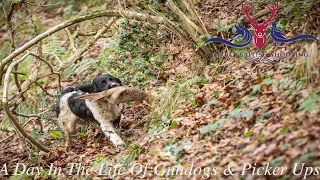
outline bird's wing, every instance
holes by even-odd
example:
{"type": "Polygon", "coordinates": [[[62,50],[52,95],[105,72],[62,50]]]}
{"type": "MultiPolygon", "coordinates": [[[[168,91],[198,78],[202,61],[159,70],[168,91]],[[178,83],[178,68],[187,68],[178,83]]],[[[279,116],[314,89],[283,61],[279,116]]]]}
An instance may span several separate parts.
{"type": "Polygon", "coordinates": [[[97,93],[86,94],[78,96],[75,98],[86,100],[95,101],[103,98],[107,100],[111,103],[114,103],[115,101],[120,95],[123,92],[127,89],[127,87],[119,86],[121,87],[117,87],[107,90],[97,93]]]}
{"type": "Polygon", "coordinates": [[[104,97],[103,93],[93,93],[91,94],[86,94],[78,96],[75,98],[86,100],[95,101],[103,98],[104,97]]]}
{"type": "Polygon", "coordinates": [[[82,95],[77,97],[77,98],[85,100],[95,101],[98,100],[107,101],[112,104],[128,103],[131,102],[135,101],[139,101],[141,102],[149,97],[149,95],[139,89],[135,88],[131,88],[123,86],[119,86],[121,87],[116,87],[102,92],[89,94],[82,95]]]}

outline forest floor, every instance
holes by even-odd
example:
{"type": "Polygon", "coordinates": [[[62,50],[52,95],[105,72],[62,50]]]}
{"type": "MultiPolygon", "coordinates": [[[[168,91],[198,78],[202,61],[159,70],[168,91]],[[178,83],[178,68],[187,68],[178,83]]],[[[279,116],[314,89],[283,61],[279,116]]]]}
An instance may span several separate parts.
{"type": "MultiPolygon", "coordinates": [[[[181,73],[189,80],[176,87],[166,85],[158,86],[152,85],[145,87],[146,91],[154,96],[155,101],[164,98],[179,98],[179,105],[171,114],[170,120],[165,115],[160,119],[161,129],[146,128],[151,118],[150,112],[156,108],[162,108],[161,101],[138,103],[132,103],[126,106],[122,122],[122,128],[117,131],[128,145],[126,150],[120,151],[113,147],[106,137],[100,131],[90,131],[85,134],[80,133],[73,138],[74,147],[69,151],[63,144],[63,137],[42,136],[41,143],[53,150],[49,153],[37,152],[30,148],[22,138],[11,131],[0,133],[0,140],[10,138],[0,143],[0,165],[6,163],[11,175],[15,170],[17,163],[26,163],[30,167],[42,167],[47,170],[40,175],[28,176],[40,179],[107,179],[111,178],[120,179],[159,179],[297,179],[319,179],[320,163],[320,91],[318,83],[304,83],[294,78],[295,65],[300,58],[289,58],[273,57],[278,62],[275,66],[268,64],[248,64],[245,60],[234,57],[227,58],[218,64],[210,61],[198,77],[188,73],[192,71],[192,58],[185,58],[190,56],[190,48],[183,49],[178,43],[169,45],[171,49],[179,49],[178,53],[174,52],[174,62],[166,69],[169,74],[181,73]],[[63,168],[57,175],[50,175],[50,166],[63,168]],[[184,169],[181,177],[179,170],[184,169]]],[[[225,9],[225,3],[216,3],[212,9],[212,1],[206,0],[198,4],[197,9],[209,32],[216,32],[214,24],[222,21],[229,25],[240,12],[240,9],[225,9]],[[217,11],[221,8],[227,11],[217,11]]],[[[308,52],[309,58],[314,57],[316,68],[320,69],[320,55],[319,48],[303,48],[301,43],[297,42],[272,47],[272,52],[308,52]]],[[[83,78],[93,78],[96,74],[89,71],[82,74],[76,74],[63,81],[63,86],[75,85],[83,78]]],[[[32,127],[36,126],[40,128],[47,134],[51,126],[40,125],[38,121],[33,121],[24,127],[28,132],[32,132],[32,127]]],[[[43,17],[46,21],[48,27],[58,23],[59,19],[44,13],[43,17]]],[[[49,92],[57,91],[57,83],[48,83],[45,88],[49,92]]],[[[303,33],[303,27],[294,27],[288,35],[303,33]]],[[[319,27],[310,31],[318,36],[320,31],[319,27]]],[[[175,81],[175,75],[169,79],[175,81]]],[[[5,117],[2,111],[0,119],[5,117]]],[[[96,53],[93,47],[92,56],[96,53]]]]}

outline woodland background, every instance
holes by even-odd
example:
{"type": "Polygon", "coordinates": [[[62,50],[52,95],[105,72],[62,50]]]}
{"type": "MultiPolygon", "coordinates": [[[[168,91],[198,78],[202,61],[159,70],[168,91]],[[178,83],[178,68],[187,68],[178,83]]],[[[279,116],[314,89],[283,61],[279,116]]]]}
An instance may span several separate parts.
{"type": "MultiPolygon", "coordinates": [[[[103,163],[116,164],[127,167],[135,163],[150,163],[147,178],[156,178],[151,169],[160,162],[165,167],[181,166],[185,167],[193,163],[197,167],[218,167],[218,174],[210,179],[302,179],[298,176],[294,177],[290,172],[293,163],[303,163],[307,166],[320,166],[320,90],[319,86],[320,60],[319,43],[308,40],[274,46],[269,35],[267,45],[261,52],[307,52],[309,57],[301,58],[274,58],[277,62],[275,66],[263,63],[253,64],[246,63],[247,58],[219,58],[212,56],[213,52],[260,52],[253,44],[245,48],[239,49],[230,48],[220,44],[204,45],[204,41],[213,36],[231,39],[235,33],[234,25],[238,22],[249,29],[249,23],[244,19],[240,1],[208,0],[132,0],[120,1],[90,0],[86,1],[70,0],[2,0],[0,6],[0,81],[1,85],[0,126],[0,165],[7,163],[10,174],[4,177],[12,179],[63,179],[67,178],[80,179],[105,179],[97,174],[80,177],[75,176],[69,177],[64,172],[59,176],[48,175],[48,171],[43,171],[40,176],[12,176],[13,167],[17,162],[25,163],[29,166],[40,166],[48,169],[50,163],[63,168],[69,163],[82,163],[85,167],[94,169],[103,163]],[[127,85],[141,88],[153,96],[152,102],[127,104],[119,133],[129,146],[122,152],[117,151],[101,133],[92,131],[90,127],[80,127],[73,141],[75,147],[68,151],[63,145],[63,135],[57,125],[52,108],[63,88],[91,81],[97,74],[106,72],[118,77],[127,85]],[[289,168],[287,174],[281,177],[266,176],[254,177],[250,174],[240,177],[241,169],[244,163],[256,163],[257,167],[269,164],[274,167],[284,166],[289,168]],[[222,171],[230,163],[237,172],[234,176],[223,176],[222,171]]],[[[311,34],[320,37],[320,0],[295,1],[285,0],[278,3],[279,7],[277,25],[289,37],[301,34],[311,34]]],[[[269,12],[265,7],[275,1],[250,1],[254,7],[252,15],[261,22],[269,16],[269,12]]],[[[135,179],[127,171],[120,179],[135,179]]],[[[186,177],[172,176],[164,177],[171,179],[185,179],[186,177]]],[[[193,179],[201,179],[201,175],[186,178],[193,179]]],[[[309,176],[308,179],[317,179],[317,176],[309,176]]]]}

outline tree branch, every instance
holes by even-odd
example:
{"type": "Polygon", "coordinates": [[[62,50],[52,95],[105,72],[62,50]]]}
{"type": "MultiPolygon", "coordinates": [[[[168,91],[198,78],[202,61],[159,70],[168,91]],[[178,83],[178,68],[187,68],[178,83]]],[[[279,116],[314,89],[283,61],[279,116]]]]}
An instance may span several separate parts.
{"type": "MultiPolygon", "coordinates": [[[[58,81],[59,89],[61,92],[62,87],[61,86],[61,74],[57,72],[54,71],[52,66],[51,65],[51,64],[41,57],[31,52],[28,52],[29,54],[35,57],[39,60],[45,63],[50,69],[51,73],[57,75],[58,77],[58,81]]],[[[40,87],[44,90],[41,86],[40,87]]]]}
{"type": "Polygon", "coordinates": [[[2,81],[3,70],[4,66],[8,64],[10,62],[16,57],[32,46],[36,44],[40,41],[54,33],[72,25],[77,23],[96,18],[101,17],[124,17],[130,19],[134,19],[140,21],[147,21],[154,24],[162,24],[167,26],[171,29],[183,36],[187,37],[183,30],[178,27],[172,22],[167,19],[167,18],[159,16],[152,16],[135,12],[130,11],[116,10],[107,10],[103,11],[97,11],[90,13],[88,13],[79,17],[66,21],[55,26],[40,34],[33,39],[17,49],[5,58],[0,65],[0,85],[2,81]]]}
{"type": "Polygon", "coordinates": [[[14,66],[23,61],[29,54],[30,53],[26,53],[23,57],[10,64],[5,75],[4,81],[3,92],[2,104],[5,111],[7,115],[17,131],[18,132],[24,137],[25,137],[28,142],[39,149],[45,152],[50,152],[50,151],[39,143],[28,134],[19,123],[15,116],[14,116],[9,108],[7,99],[8,95],[8,91],[10,75],[14,66]]]}

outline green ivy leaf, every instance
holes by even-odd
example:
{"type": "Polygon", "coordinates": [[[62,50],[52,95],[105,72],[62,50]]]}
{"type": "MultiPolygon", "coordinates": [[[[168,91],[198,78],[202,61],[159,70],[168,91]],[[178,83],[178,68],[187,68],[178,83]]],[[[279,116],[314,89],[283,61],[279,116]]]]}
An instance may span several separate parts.
{"type": "Polygon", "coordinates": [[[213,99],[207,102],[204,106],[204,107],[207,106],[216,105],[217,103],[217,99],[213,98],[213,99]]]}
{"type": "Polygon", "coordinates": [[[51,130],[49,133],[50,136],[54,138],[58,138],[62,137],[62,133],[59,131],[51,130]]]}
{"type": "Polygon", "coordinates": [[[156,130],[154,129],[149,129],[148,132],[148,136],[149,138],[153,137],[156,132],[156,130]]]}
{"type": "Polygon", "coordinates": [[[240,100],[235,103],[233,105],[235,109],[239,107],[240,107],[240,106],[242,103],[242,101],[240,100]]]}
{"type": "Polygon", "coordinates": [[[253,111],[245,111],[247,112],[243,112],[241,113],[241,117],[243,117],[244,118],[253,116],[253,111]]]}
{"type": "Polygon", "coordinates": [[[261,84],[258,84],[253,87],[253,91],[251,92],[250,96],[254,96],[258,94],[261,88],[261,84]]]}
{"type": "Polygon", "coordinates": [[[207,125],[202,127],[201,129],[200,127],[200,133],[202,134],[206,134],[213,131],[218,130],[220,126],[220,123],[218,121],[214,121],[214,123],[212,124],[207,125]]]}
{"type": "Polygon", "coordinates": [[[230,112],[229,116],[232,117],[237,117],[237,118],[241,117],[241,109],[234,109],[234,110],[230,112]]]}
{"type": "Polygon", "coordinates": [[[260,141],[264,141],[265,139],[265,138],[264,134],[260,134],[258,137],[259,142],[260,141]]]}
{"type": "Polygon", "coordinates": [[[320,101],[320,89],[318,90],[314,93],[313,93],[310,95],[309,96],[305,101],[301,103],[300,107],[297,109],[302,110],[303,113],[308,112],[315,110],[320,109],[320,104],[317,102],[320,101]]]}
{"type": "Polygon", "coordinates": [[[37,139],[41,137],[41,134],[38,129],[34,128],[33,128],[32,132],[31,130],[30,136],[32,136],[32,137],[37,139]]]}
{"type": "Polygon", "coordinates": [[[281,129],[280,132],[281,135],[286,133],[289,132],[290,129],[287,127],[285,127],[281,129]]]}
{"type": "Polygon", "coordinates": [[[253,131],[250,130],[248,131],[243,135],[246,137],[251,137],[253,135],[253,131]]]}
{"type": "Polygon", "coordinates": [[[229,75],[227,78],[226,76],[225,83],[226,83],[230,82],[232,79],[231,75],[230,77],[229,75]]]}
{"type": "Polygon", "coordinates": [[[173,129],[177,127],[177,122],[174,120],[172,120],[171,125],[172,130],[173,129]]]}

